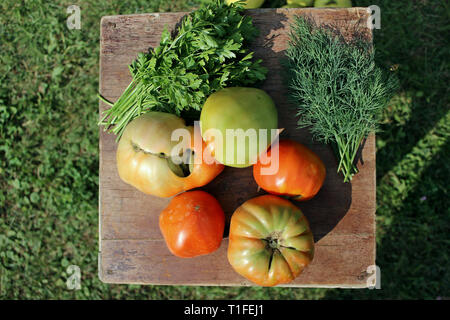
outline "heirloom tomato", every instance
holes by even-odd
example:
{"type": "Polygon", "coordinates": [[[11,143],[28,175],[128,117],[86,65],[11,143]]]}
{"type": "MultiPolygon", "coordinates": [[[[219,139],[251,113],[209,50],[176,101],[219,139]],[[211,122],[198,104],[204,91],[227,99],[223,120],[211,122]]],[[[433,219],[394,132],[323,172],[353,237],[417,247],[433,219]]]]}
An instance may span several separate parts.
{"type": "MultiPolygon", "coordinates": [[[[244,7],[247,9],[253,9],[261,7],[265,0],[244,0],[245,2],[245,3],[244,7]]],[[[226,0],[226,2],[229,6],[232,2],[233,3],[241,0],[226,0]]]]}
{"type": "Polygon", "coordinates": [[[266,151],[278,132],[277,128],[278,116],[274,102],[268,94],[264,91],[256,88],[236,87],[229,87],[221,90],[210,95],[206,101],[202,109],[200,119],[200,125],[203,139],[208,142],[213,150],[215,159],[228,166],[237,167],[241,168],[250,166],[255,163],[259,155],[266,151]]]}
{"type": "Polygon", "coordinates": [[[307,220],[300,210],[289,201],[273,195],[264,195],[248,200],[233,213],[231,220],[229,238],[228,259],[234,270],[247,279],[261,286],[271,286],[290,282],[299,275],[308,264],[312,261],[314,253],[314,240],[307,220]]]}
{"type": "Polygon", "coordinates": [[[170,197],[181,192],[205,185],[212,180],[223,170],[224,166],[215,162],[211,163],[202,160],[204,149],[209,148],[202,139],[199,130],[194,130],[192,126],[186,127],[184,120],[172,114],[160,112],[149,112],[138,117],[128,124],[119,142],[116,155],[118,172],[121,179],[144,193],[162,197],[170,197]],[[172,133],[178,129],[187,134],[188,141],[182,141],[186,150],[190,149],[189,153],[185,152],[184,155],[190,158],[188,162],[174,161],[172,154],[174,148],[180,149],[180,142],[172,140],[172,133]],[[193,143],[196,139],[202,143],[193,143]]]}
{"type": "Polygon", "coordinates": [[[261,159],[253,166],[253,173],[255,180],[260,187],[270,193],[278,195],[285,195],[299,201],[309,200],[316,195],[322,186],[326,175],[326,169],[321,159],[312,151],[305,146],[297,142],[290,140],[281,140],[276,144],[272,145],[266,155],[267,163],[263,164],[261,159]],[[278,145],[278,154],[274,151],[278,145]],[[272,166],[273,170],[269,170],[272,166]]]}
{"type": "Polygon", "coordinates": [[[169,249],[175,256],[187,258],[210,253],[214,251],[219,247],[223,237],[225,222],[225,215],[218,201],[211,195],[203,191],[189,191],[180,194],[174,197],[166,208],[161,213],[159,219],[159,226],[169,249]]]}
{"type": "Polygon", "coordinates": [[[298,7],[309,7],[313,5],[314,0],[287,0],[287,5],[292,5],[298,7]]]}
{"type": "Polygon", "coordinates": [[[348,7],[352,7],[352,3],[351,0],[315,0],[314,5],[316,7],[341,7],[343,8],[348,7]]]}

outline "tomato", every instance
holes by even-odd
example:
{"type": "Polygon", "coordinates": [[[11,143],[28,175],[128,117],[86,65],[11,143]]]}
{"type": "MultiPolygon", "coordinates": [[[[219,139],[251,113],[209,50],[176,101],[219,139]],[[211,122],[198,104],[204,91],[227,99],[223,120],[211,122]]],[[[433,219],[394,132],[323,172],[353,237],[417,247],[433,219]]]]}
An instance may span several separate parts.
{"type": "Polygon", "coordinates": [[[315,0],[314,6],[317,7],[352,7],[352,3],[351,0],[315,0]]]}
{"type": "Polygon", "coordinates": [[[215,178],[223,170],[224,166],[215,162],[211,163],[197,157],[203,157],[204,151],[208,147],[202,139],[198,129],[194,134],[194,128],[185,126],[185,121],[175,115],[161,112],[149,112],[135,119],[127,125],[118,145],[116,156],[118,172],[121,179],[144,193],[160,197],[170,197],[178,193],[205,185],[215,178]],[[181,143],[177,141],[172,141],[171,137],[173,132],[178,129],[184,129],[189,138],[196,136],[188,141],[182,141],[186,147],[193,151],[189,165],[177,165],[171,156],[173,149],[181,143]],[[202,143],[193,143],[197,139],[202,143]]]}
{"type": "Polygon", "coordinates": [[[232,215],[229,235],[228,260],[236,272],[251,281],[262,286],[271,286],[290,282],[297,277],[312,260],[314,253],[314,240],[307,220],[300,210],[289,201],[273,195],[264,195],[249,200],[240,206],[232,215]]]}
{"type": "MultiPolygon", "coordinates": [[[[261,7],[264,2],[264,0],[245,0],[245,6],[243,6],[247,9],[253,9],[261,7]]],[[[241,0],[226,0],[226,2],[229,6],[232,2],[233,3],[241,0]]]]}
{"type": "Polygon", "coordinates": [[[169,204],[161,213],[159,219],[159,226],[169,249],[174,255],[185,258],[208,254],[214,251],[219,247],[223,237],[225,222],[225,215],[218,201],[211,195],[203,191],[189,191],[178,195],[173,198],[169,204]]]}
{"type": "Polygon", "coordinates": [[[290,140],[280,140],[278,144],[278,158],[275,152],[272,157],[272,148],[277,147],[274,145],[268,150],[267,155],[269,160],[267,164],[263,164],[260,159],[253,167],[253,173],[255,180],[260,187],[268,192],[273,194],[290,196],[295,200],[301,201],[308,200],[315,196],[322,186],[326,175],[326,169],[321,159],[312,151],[300,143],[290,140]],[[261,170],[266,170],[272,166],[276,168],[278,164],[278,170],[270,174],[261,170]]]}
{"type": "Polygon", "coordinates": [[[287,0],[287,5],[291,5],[297,7],[309,7],[313,5],[313,0],[287,0]]]}
{"type": "Polygon", "coordinates": [[[278,114],[274,103],[270,96],[264,91],[256,88],[232,87],[226,88],[214,93],[208,97],[202,109],[200,119],[200,125],[203,139],[210,144],[214,152],[214,156],[219,162],[229,166],[241,168],[250,166],[256,162],[259,155],[267,149],[276,135],[272,135],[273,132],[277,133],[278,114]]]}

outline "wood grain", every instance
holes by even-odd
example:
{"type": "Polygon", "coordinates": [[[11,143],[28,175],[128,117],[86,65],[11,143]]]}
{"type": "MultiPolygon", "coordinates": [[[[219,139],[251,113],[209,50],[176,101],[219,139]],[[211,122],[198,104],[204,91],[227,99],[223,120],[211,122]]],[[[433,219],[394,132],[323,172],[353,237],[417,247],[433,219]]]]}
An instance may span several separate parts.
{"type": "MultiPolygon", "coordinates": [[[[313,142],[307,130],[297,130],[295,116],[286,100],[286,90],[282,84],[280,60],[286,50],[290,22],[295,14],[310,16],[319,24],[337,24],[349,37],[355,29],[361,31],[371,40],[372,35],[366,24],[368,14],[366,8],[334,9],[309,9],[260,9],[247,11],[260,31],[260,37],[251,45],[257,57],[261,57],[270,71],[263,87],[275,100],[279,113],[279,126],[285,129],[282,136],[294,139],[308,146],[322,158],[327,168],[327,177],[322,189],[314,199],[304,203],[296,203],[309,219],[316,243],[316,252],[314,260],[298,278],[287,286],[304,287],[366,287],[367,267],[375,264],[375,136],[370,136],[365,143],[359,165],[360,173],[354,177],[352,183],[342,184],[342,177],[336,173],[337,164],[330,148],[313,142]]],[[[118,175],[115,160],[116,143],[115,136],[100,131],[100,167],[99,200],[100,229],[99,276],[102,281],[109,283],[169,284],[178,285],[253,285],[233,270],[227,261],[226,254],[228,239],[224,239],[219,250],[209,255],[188,259],[177,258],[169,253],[158,227],[158,215],[170,200],[146,195],[121,181],[118,175]]],[[[118,98],[131,80],[128,65],[135,59],[137,54],[158,45],[164,27],[173,28],[186,13],[156,13],[148,14],[103,17],[101,21],[100,93],[112,102],[118,98]]],[[[228,223],[234,210],[247,199],[262,194],[253,179],[251,168],[239,169],[227,167],[215,180],[203,189],[215,196],[224,208],[228,223]]],[[[100,103],[100,113],[108,107],[100,103]]]]}

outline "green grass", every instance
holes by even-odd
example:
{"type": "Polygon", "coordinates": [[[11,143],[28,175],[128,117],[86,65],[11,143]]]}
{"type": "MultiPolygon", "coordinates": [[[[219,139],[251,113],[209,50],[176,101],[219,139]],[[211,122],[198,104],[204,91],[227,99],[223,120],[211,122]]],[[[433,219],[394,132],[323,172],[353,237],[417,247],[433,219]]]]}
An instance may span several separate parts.
{"type": "MultiPolygon", "coordinates": [[[[99,38],[99,23],[101,16],[116,14],[188,10],[201,1],[117,0],[58,1],[32,0],[27,1],[3,0],[0,5],[0,299],[93,299],[110,298],[133,299],[217,299],[221,298],[242,299],[367,299],[433,299],[450,296],[449,252],[450,204],[447,186],[450,174],[449,135],[450,124],[449,101],[449,6],[446,0],[426,1],[354,1],[354,5],[365,6],[378,3],[382,11],[382,30],[375,30],[375,42],[378,52],[378,62],[386,67],[397,64],[402,87],[385,112],[382,131],[377,138],[377,263],[381,268],[382,290],[189,287],[175,287],[102,284],[97,277],[98,219],[98,151],[97,105],[99,38]],[[82,290],[68,291],[65,282],[67,278],[66,269],[71,263],[80,266],[82,274],[82,290]],[[81,7],[82,30],[68,30],[66,26],[66,7],[74,3],[81,7]]],[[[268,1],[267,6],[279,1],[268,1]]]]}

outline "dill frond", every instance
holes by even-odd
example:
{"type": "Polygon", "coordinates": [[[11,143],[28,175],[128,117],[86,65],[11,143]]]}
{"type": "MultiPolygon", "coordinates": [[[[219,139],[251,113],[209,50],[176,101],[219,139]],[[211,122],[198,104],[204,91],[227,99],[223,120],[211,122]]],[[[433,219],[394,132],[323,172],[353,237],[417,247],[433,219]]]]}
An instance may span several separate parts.
{"type": "Polygon", "coordinates": [[[314,140],[327,144],[331,144],[338,160],[338,172],[342,172],[345,182],[349,182],[358,171],[356,165],[356,157],[363,140],[371,133],[377,131],[382,111],[398,88],[398,81],[394,74],[387,74],[375,64],[374,57],[375,51],[372,44],[356,33],[351,41],[346,41],[341,33],[335,27],[318,28],[312,21],[302,17],[296,17],[291,27],[289,45],[286,54],[285,66],[288,76],[289,98],[296,108],[299,128],[309,128],[314,140]]]}

